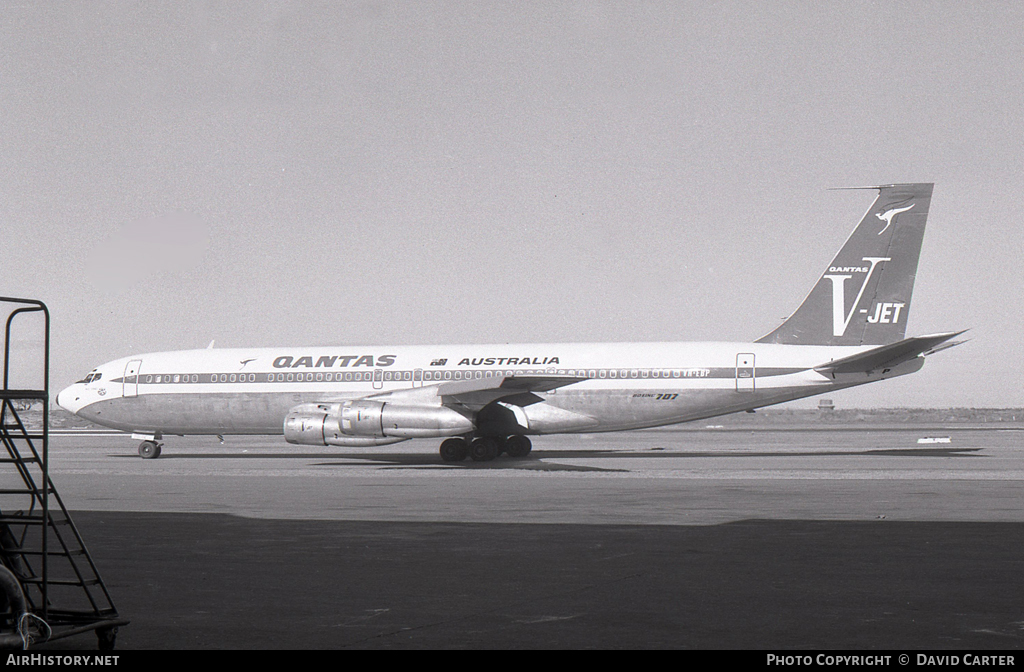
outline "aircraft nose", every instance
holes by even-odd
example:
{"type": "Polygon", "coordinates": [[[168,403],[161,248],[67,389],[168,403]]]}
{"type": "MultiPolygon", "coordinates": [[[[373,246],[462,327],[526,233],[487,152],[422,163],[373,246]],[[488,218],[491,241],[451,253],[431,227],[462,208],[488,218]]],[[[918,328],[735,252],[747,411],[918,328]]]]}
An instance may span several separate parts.
{"type": "Polygon", "coordinates": [[[58,392],[56,399],[57,405],[66,410],[72,413],[76,413],[81,404],[78,404],[79,396],[75,394],[75,389],[76,385],[72,385],[58,392]]]}

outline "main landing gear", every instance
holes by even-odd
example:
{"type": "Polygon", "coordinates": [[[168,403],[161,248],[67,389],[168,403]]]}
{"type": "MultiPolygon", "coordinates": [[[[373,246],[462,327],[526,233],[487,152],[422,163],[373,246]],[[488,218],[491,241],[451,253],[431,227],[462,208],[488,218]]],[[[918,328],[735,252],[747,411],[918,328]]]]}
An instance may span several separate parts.
{"type": "Polygon", "coordinates": [[[527,456],[532,448],[532,443],[528,437],[520,435],[513,435],[508,437],[478,437],[471,441],[461,438],[450,438],[441,443],[439,452],[444,462],[456,462],[464,460],[468,456],[474,461],[492,461],[504,452],[513,458],[521,458],[527,456]]]}
{"type": "Polygon", "coordinates": [[[158,443],[153,440],[146,440],[139,444],[139,455],[144,459],[155,459],[160,456],[162,444],[158,443]]]}

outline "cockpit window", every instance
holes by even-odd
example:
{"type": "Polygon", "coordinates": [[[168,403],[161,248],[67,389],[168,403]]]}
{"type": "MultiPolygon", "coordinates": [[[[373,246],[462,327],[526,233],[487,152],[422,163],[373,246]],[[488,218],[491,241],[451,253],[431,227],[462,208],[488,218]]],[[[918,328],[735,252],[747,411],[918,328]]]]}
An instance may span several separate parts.
{"type": "Polygon", "coordinates": [[[102,373],[90,373],[83,379],[76,382],[88,384],[92,382],[100,380],[102,376],[102,373]]]}

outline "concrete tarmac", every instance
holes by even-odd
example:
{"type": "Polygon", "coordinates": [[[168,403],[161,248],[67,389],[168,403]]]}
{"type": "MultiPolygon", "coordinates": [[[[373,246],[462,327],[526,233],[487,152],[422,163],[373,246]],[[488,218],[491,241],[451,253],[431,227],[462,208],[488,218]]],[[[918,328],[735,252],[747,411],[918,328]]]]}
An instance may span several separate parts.
{"type": "MultiPolygon", "coordinates": [[[[600,435],[537,437],[528,459],[451,465],[440,462],[434,441],[416,441],[371,451],[298,447],[273,438],[167,438],[161,459],[141,460],[128,437],[66,435],[51,439],[51,477],[73,515],[122,616],[133,622],[119,632],[118,648],[509,648],[1006,649],[1023,643],[1024,510],[1018,497],[1024,474],[1024,434],[1019,429],[933,428],[902,430],[666,430],[600,435]]],[[[93,648],[96,638],[85,635],[45,644],[43,648],[93,648]]]]}

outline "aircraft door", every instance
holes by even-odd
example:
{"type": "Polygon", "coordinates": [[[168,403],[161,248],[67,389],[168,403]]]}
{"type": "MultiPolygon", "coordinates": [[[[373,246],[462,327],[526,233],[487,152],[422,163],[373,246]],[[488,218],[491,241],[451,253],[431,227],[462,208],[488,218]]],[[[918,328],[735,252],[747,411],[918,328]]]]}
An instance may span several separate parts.
{"type": "Polygon", "coordinates": [[[736,359],[736,392],[751,392],[755,391],[755,356],[751,353],[738,353],[736,359]]]}
{"type": "Polygon", "coordinates": [[[373,373],[373,389],[381,389],[383,382],[383,369],[375,369],[373,373]]]}
{"type": "Polygon", "coordinates": [[[141,365],[141,360],[132,360],[126,366],[123,379],[123,397],[136,397],[138,386],[138,376],[141,365]]]}
{"type": "Polygon", "coordinates": [[[415,369],[413,372],[413,379],[412,386],[415,388],[422,387],[423,375],[422,369],[415,369]]]}

